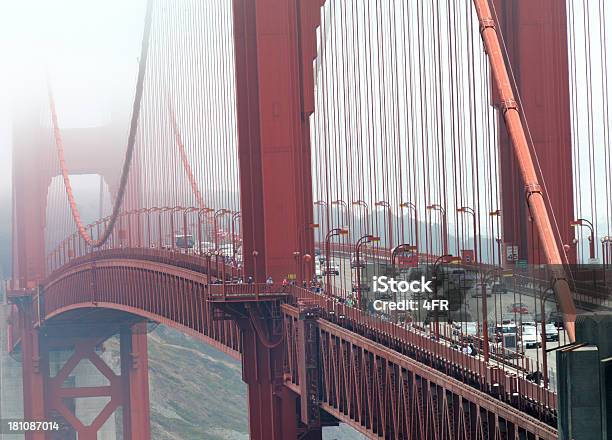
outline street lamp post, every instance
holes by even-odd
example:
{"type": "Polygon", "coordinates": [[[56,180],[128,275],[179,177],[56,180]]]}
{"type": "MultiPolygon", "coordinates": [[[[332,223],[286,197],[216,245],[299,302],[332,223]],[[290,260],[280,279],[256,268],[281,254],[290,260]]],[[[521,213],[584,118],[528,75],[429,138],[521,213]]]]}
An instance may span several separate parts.
{"type": "Polygon", "coordinates": [[[198,211],[198,251],[200,255],[204,255],[204,251],[202,247],[203,240],[202,233],[202,213],[208,213],[212,211],[212,209],[210,208],[200,208],[198,211]]]}
{"type": "Polygon", "coordinates": [[[210,285],[211,283],[211,276],[212,278],[211,271],[211,260],[212,256],[210,252],[208,250],[205,254],[207,271],[207,285],[210,285]]]}
{"type": "MultiPolygon", "coordinates": [[[[416,252],[416,246],[411,245],[407,243],[404,243],[399,245],[392,249],[390,256],[390,264],[393,271],[393,277],[396,273],[396,257],[399,252],[407,250],[416,252]]],[[[394,312],[394,322],[397,323],[397,309],[394,312]]],[[[398,303],[397,302],[397,294],[394,290],[394,302],[398,303]]]]}
{"type": "Polygon", "coordinates": [[[475,264],[478,260],[477,253],[478,244],[477,231],[477,224],[475,211],[470,207],[466,206],[462,206],[464,207],[457,208],[457,212],[460,213],[467,213],[472,215],[473,219],[473,223],[474,245],[474,260],[475,264]]]}
{"type": "Polygon", "coordinates": [[[491,274],[495,274],[499,277],[502,271],[501,267],[496,267],[484,273],[482,280],[481,288],[482,302],[483,334],[484,356],[484,360],[486,364],[489,360],[489,345],[488,322],[488,316],[487,293],[487,283],[489,278],[491,274]]]}
{"type": "Polygon", "coordinates": [[[357,269],[357,301],[358,307],[360,310],[362,305],[361,288],[361,268],[360,251],[362,246],[368,243],[373,242],[378,242],[380,239],[380,237],[367,234],[361,237],[360,237],[356,244],[356,249],[355,253],[357,269]]]}
{"type": "Polygon", "coordinates": [[[312,262],[312,257],[310,254],[306,254],[302,256],[302,259],[304,267],[304,281],[306,281],[307,287],[309,286],[312,280],[312,272],[313,274],[311,262],[312,262]]]}
{"type": "Polygon", "coordinates": [[[218,249],[217,251],[215,251],[216,260],[217,274],[219,273],[219,259],[221,259],[221,276],[223,285],[224,285],[223,289],[224,297],[225,295],[226,273],[226,267],[223,255],[222,254],[218,249]]]}
{"type": "Polygon", "coordinates": [[[326,289],[331,289],[330,264],[330,256],[331,258],[330,249],[330,242],[331,238],[335,236],[346,235],[348,234],[348,229],[344,228],[335,228],[331,230],[326,234],[325,242],[326,268],[326,289]]]}
{"type": "Polygon", "coordinates": [[[502,258],[501,253],[502,245],[501,247],[502,241],[502,235],[500,229],[500,225],[501,211],[502,210],[498,209],[497,210],[489,212],[489,216],[498,218],[497,219],[497,238],[494,240],[497,242],[498,254],[498,262],[499,266],[502,266],[502,258]]]}
{"type": "MultiPolygon", "coordinates": [[[[256,295],[258,298],[259,294],[259,285],[260,281],[264,281],[265,279],[265,273],[264,276],[260,280],[259,276],[257,258],[259,254],[260,253],[256,250],[252,250],[253,266],[253,275],[252,277],[255,284],[256,295]]],[[[246,257],[245,255],[243,258],[246,257]]]]}
{"type": "MultiPolygon", "coordinates": [[[[434,282],[434,300],[436,300],[438,296],[438,276],[437,274],[439,266],[445,259],[449,262],[458,261],[455,259],[459,257],[454,257],[450,254],[443,254],[436,259],[433,266],[432,279],[434,282]]],[[[437,307],[434,311],[434,332],[436,340],[439,340],[439,333],[440,333],[438,316],[437,307]]]]}
{"type": "Polygon", "coordinates": [[[574,221],[570,222],[570,226],[574,228],[578,226],[586,227],[590,230],[589,243],[589,253],[590,259],[595,259],[595,254],[594,231],[594,227],[591,221],[581,218],[574,221]]]}
{"type": "Polygon", "coordinates": [[[427,205],[426,208],[428,210],[436,210],[440,211],[441,215],[442,223],[442,242],[443,240],[442,247],[443,247],[442,252],[443,255],[448,255],[448,243],[447,230],[446,215],[446,211],[444,207],[439,204],[433,204],[431,205],[427,205]]]}
{"type": "Polygon", "coordinates": [[[612,237],[608,236],[601,237],[602,248],[603,278],[604,285],[606,285],[606,273],[607,267],[610,263],[610,245],[612,242],[612,237]]]}
{"type": "Polygon", "coordinates": [[[501,253],[502,245],[501,247],[502,239],[501,237],[496,237],[495,240],[497,244],[498,254],[498,264],[501,268],[502,264],[502,257],[501,253]]]}
{"type": "Polygon", "coordinates": [[[543,293],[540,298],[541,331],[541,343],[542,363],[544,388],[548,387],[549,378],[548,377],[547,355],[546,346],[546,330],[545,307],[545,303],[547,299],[550,295],[554,295],[554,291],[552,287],[548,287],[543,293]]]}
{"type": "Polygon", "coordinates": [[[222,208],[215,211],[214,216],[214,222],[213,226],[214,228],[214,235],[215,251],[219,251],[218,234],[218,218],[226,214],[231,213],[231,211],[227,209],[223,208],[222,208]]]}
{"type": "MultiPolygon", "coordinates": [[[[414,212],[414,240],[417,254],[418,252],[418,243],[419,245],[418,236],[418,221],[417,208],[415,204],[409,201],[410,202],[404,202],[400,204],[400,208],[408,208],[413,210],[414,212]]],[[[402,223],[403,221],[403,213],[402,215],[402,223]]]]}
{"type": "MultiPolygon", "coordinates": [[[[577,220],[570,222],[570,226],[575,228],[579,226],[586,227],[590,230],[590,234],[588,238],[589,242],[589,252],[590,264],[595,258],[595,243],[594,230],[593,223],[588,220],[581,218],[577,219],[577,220]]],[[[596,286],[596,271],[594,267],[592,271],[593,279],[593,286],[596,286]]]]}
{"type": "Polygon", "coordinates": [[[488,320],[488,315],[487,292],[487,280],[490,273],[499,270],[498,267],[487,272],[483,277],[481,286],[482,304],[483,333],[483,342],[484,350],[483,357],[486,364],[489,360],[489,343],[488,320]]]}
{"type": "Polygon", "coordinates": [[[387,239],[388,243],[387,242],[389,250],[393,249],[393,231],[392,210],[391,205],[389,202],[385,201],[379,201],[375,203],[375,206],[379,206],[388,209],[388,235],[387,239]]]}
{"type": "Polygon", "coordinates": [[[611,236],[605,236],[600,239],[602,246],[602,261],[604,268],[610,262],[608,253],[609,249],[610,243],[612,240],[611,236]]]}
{"type": "Polygon", "coordinates": [[[241,211],[237,211],[232,214],[231,228],[232,242],[232,259],[235,264],[236,262],[236,255],[237,251],[236,246],[236,231],[235,224],[237,219],[241,217],[241,211]]]}
{"type": "Polygon", "coordinates": [[[414,245],[412,245],[408,243],[403,243],[393,248],[391,252],[390,259],[390,263],[393,269],[394,268],[395,268],[396,263],[395,262],[396,257],[399,252],[407,250],[408,251],[415,251],[416,253],[417,247],[414,245]]]}

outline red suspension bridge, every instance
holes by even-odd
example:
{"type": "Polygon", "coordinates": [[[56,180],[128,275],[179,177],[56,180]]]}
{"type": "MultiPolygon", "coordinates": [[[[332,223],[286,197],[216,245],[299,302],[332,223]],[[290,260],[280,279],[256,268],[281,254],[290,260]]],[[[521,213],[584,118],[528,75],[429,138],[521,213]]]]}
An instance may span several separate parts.
{"type": "MultiPolygon", "coordinates": [[[[50,79],[45,104],[25,100],[18,105],[14,126],[13,275],[6,287],[12,306],[8,349],[21,355],[25,420],[57,420],[67,438],[94,439],[105,422],[121,407],[124,439],[150,439],[146,323],[161,323],[192,335],[239,359],[248,391],[250,435],[254,439],[321,439],[323,427],[345,423],[369,437],[396,439],[582,439],[581,411],[591,412],[590,433],[607,432],[605,378],[610,372],[610,348],[581,327],[581,316],[610,312],[612,187],[609,134],[606,15],[604,2],[525,1],[259,0],[150,2],[147,7],[134,99],[126,145],[124,120],[93,128],[62,127],[61,93],[55,93],[50,79]],[[402,298],[380,296],[371,287],[372,275],[414,280],[421,275],[434,283],[434,300],[446,299],[450,311],[380,311],[377,304],[402,298]],[[73,187],[76,174],[100,175],[99,215],[84,212],[73,187]],[[66,387],[65,380],[82,359],[89,359],[108,381],[108,386],[66,387]],[[573,360],[593,355],[584,347],[596,347],[597,359],[581,370],[593,383],[581,392],[601,397],[589,406],[575,400],[573,360]],[[107,396],[108,402],[88,426],[74,412],[75,399],[107,396]],[[113,335],[120,335],[121,369],[113,372],[95,349],[113,335]],[[52,375],[51,352],[71,349],[70,358],[52,375]],[[41,107],[50,111],[50,126],[39,124],[41,107]],[[526,323],[532,321],[536,338],[528,343],[526,323]],[[558,362],[553,366],[548,354],[556,351],[558,362]]],[[[29,432],[27,439],[57,438],[55,433],[29,432]]]]}

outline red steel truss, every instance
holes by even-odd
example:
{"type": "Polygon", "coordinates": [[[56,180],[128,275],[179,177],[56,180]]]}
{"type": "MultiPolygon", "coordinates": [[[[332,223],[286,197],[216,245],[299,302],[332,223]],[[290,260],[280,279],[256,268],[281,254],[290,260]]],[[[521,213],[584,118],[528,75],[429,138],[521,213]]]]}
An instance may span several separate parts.
{"type": "MultiPolygon", "coordinates": [[[[291,274],[300,283],[311,278],[314,249],[310,117],[315,110],[313,61],[317,55],[317,32],[323,0],[234,0],[232,14],[235,64],[240,212],[207,207],[172,111],[171,122],[183,166],[199,206],[165,206],[137,205],[141,188],[132,188],[131,206],[121,204],[132,159],[139,108],[135,108],[123,175],[116,175],[121,166],[105,148],[118,140],[104,137],[105,128],[87,132],[101,140],[79,145],[78,159],[70,163],[71,151],[65,155],[61,139],[82,139],[83,133],[59,132],[56,113],[52,111],[62,177],[78,232],[61,242],[45,259],[46,189],[59,170],[50,170],[46,155],[31,166],[41,140],[25,127],[16,131],[14,273],[10,291],[16,312],[11,319],[10,347],[20,344],[23,360],[24,416],[31,420],[59,419],[84,439],[91,439],[116,408],[123,407],[124,439],[149,439],[146,321],[162,323],[196,337],[243,361],[243,379],[248,384],[251,439],[321,439],[322,427],[344,422],[372,438],[407,439],[556,439],[556,395],[549,390],[417,332],[386,322],[325,296],[291,285],[263,284],[268,274],[277,281],[291,274]],[[68,174],[93,172],[112,177],[113,215],[88,226],[81,223],[68,174]],[[177,250],[176,236],[186,239],[192,222],[201,236],[202,226],[214,226],[213,237],[218,237],[216,212],[241,216],[243,267],[226,260],[218,248],[215,253],[203,249],[203,236],[195,237],[197,245],[177,250]],[[62,384],[75,366],[87,357],[111,385],[68,389],[62,384]],[[65,404],[65,399],[108,396],[109,403],[90,426],[85,426],[65,404]],[[121,374],[112,372],[95,350],[113,334],[120,334],[121,374]],[[74,348],[74,354],[53,378],[49,373],[49,349],[74,348]],[[215,280],[234,281],[239,277],[253,279],[253,283],[212,284],[215,280]],[[93,322],[79,339],[73,332],[93,322]]],[[[500,45],[498,30],[486,0],[474,0],[508,135],[521,174],[546,263],[560,265],[565,262],[559,247],[559,235],[550,217],[500,45]]],[[[563,272],[555,275],[555,286],[566,317],[576,314],[563,272]]],[[[27,440],[51,438],[39,433],[28,433],[27,440]]],[[[389,259],[388,250],[372,256],[389,259]]],[[[145,68],[139,74],[139,97],[145,68]]],[[[336,244],[336,252],[352,251],[336,244]]]]}
{"type": "MultiPolygon", "coordinates": [[[[251,420],[262,420],[268,410],[274,415],[276,407],[282,414],[273,425],[251,423],[252,438],[288,438],[289,432],[319,432],[322,425],[334,419],[347,423],[370,436],[386,438],[424,438],[421,434],[450,438],[475,438],[476,432],[501,433],[538,438],[555,438],[556,430],[547,424],[555,422],[555,394],[530,382],[484,364],[476,358],[466,355],[416,332],[401,328],[335,302],[329,298],[291,285],[208,284],[205,259],[185,254],[183,267],[164,263],[164,252],[129,248],[100,252],[95,261],[78,257],[44,281],[41,292],[33,295],[30,310],[32,335],[67,320],[72,324],[112,310],[122,316],[136,316],[165,324],[197,337],[235,357],[242,353],[244,378],[249,385],[251,420]],[[318,412],[304,411],[302,397],[315,394],[318,412]],[[307,359],[316,359],[321,387],[312,388],[314,374],[307,359]],[[315,316],[299,313],[307,305],[315,316]],[[251,362],[260,363],[265,363],[254,369],[251,362]]],[[[43,399],[33,413],[47,414],[52,408],[43,399]]],[[[23,350],[38,350],[22,336],[23,350]]],[[[45,377],[33,375],[32,380],[46,381],[45,377]]]]}

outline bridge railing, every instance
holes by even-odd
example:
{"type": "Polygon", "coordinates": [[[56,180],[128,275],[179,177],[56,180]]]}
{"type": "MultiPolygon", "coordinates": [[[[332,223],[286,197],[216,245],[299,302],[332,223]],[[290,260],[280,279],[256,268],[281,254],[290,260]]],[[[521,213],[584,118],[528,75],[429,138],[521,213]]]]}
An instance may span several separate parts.
{"type": "Polygon", "coordinates": [[[326,318],[352,330],[367,336],[376,341],[433,366],[447,374],[455,376],[460,375],[471,384],[504,401],[517,405],[531,406],[541,411],[555,411],[557,405],[556,394],[552,391],[527,380],[516,372],[512,372],[494,365],[485,363],[481,358],[467,354],[429,336],[410,328],[405,328],[366,313],[356,308],[340,303],[335,299],[322,293],[318,293],[296,286],[291,286],[292,295],[296,300],[316,304],[323,312],[326,318]]]}
{"type": "MultiPolygon", "coordinates": [[[[121,214],[107,241],[101,246],[94,248],[88,245],[80,234],[76,232],[57,243],[46,255],[46,271],[47,275],[77,258],[86,256],[98,251],[104,251],[112,249],[145,249],[158,250],[179,255],[190,255],[203,257],[211,261],[212,266],[227,269],[226,276],[239,277],[241,270],[241,265],[236,237],[229,237],[229,241],[220,237],[222,231],[210,219],[209,211],[192,207],[174,206],[176,207],[157,207],[128,211],[121,214]]],[[[86,226],[88,234],[96,240],[108,226],[108,217],[86,226]]]]}
{"type": "MultiPolygon", "coordinates": [[[[380,260],[385,260],[390,262],[391,255],[391,251],[389,248],[377,246],[370,246],[361,248],[360,253],[365,258],[374,258],[380,260]]],[[[349,256],[355,252],[355,245],[335,242],[330,242],[329,245],[330,252],[345,254],[349,256]]],[[[461,262],[456,266],[474,270],[488,270],[498,266],[486,263],[473,263],[461,262]]],[[[420,252],[418,254],[420,263],[434,263],[439,256],[420,252]]],[[[317,242],[315,244],[316,248],[324,252],[325,248],[325,243],[317,242]]]]}
{"type": "Polygon", "coordinates": [[[241,298],[249,297],[262,298],[273,296],[281,296],[291,294],[291,286],[286,284],[276,283],[223,283],[221,282],[217,284],[213,283],[208,286],[208,293],[210,298],[214,299],[241,298]]]}

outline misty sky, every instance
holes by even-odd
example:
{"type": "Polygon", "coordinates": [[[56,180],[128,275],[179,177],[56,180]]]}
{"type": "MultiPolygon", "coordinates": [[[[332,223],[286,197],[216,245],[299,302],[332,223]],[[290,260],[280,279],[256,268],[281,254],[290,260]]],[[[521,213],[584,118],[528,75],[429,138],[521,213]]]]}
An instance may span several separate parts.
{"type": "Polygon", "coordinates": [[[2,57],[2,67],[0,71],[0,192],[4,194],[8,191],[10,183],[11,120],[10,113],[12,99],[18,98],[23,87],[44,87],[45,71],[49,74],[56,94],[62,97],[57,110],[61,113],[63,126],[89,126],[104,123],[109,118],[108,95],[114,86],[133,90],[137,66],[137,61],[142,33],[145,5],[145,0],[107,0],[103,2],[88,0],[21,0],[17,1],[1,0],[0,5],[0,53],[2,57]]]}
{"type": "MultiPolygon", "coordinates": [[[[131,105],[144,18],[145,0],[109,0],[102,2],[83,0],[22,0],[16,1],[0,0],[0,53],[3,63],[0,72],[0,194],[7,194],[10,184],[10,159],[11,139],[10,118],[11,100],[17,98],[24,87],[35,87],[44,92],[45,73],[49,74],[58,101],[57,105],[62,127],[89,126],[105,123],[109,117],[109,96],[119,91],[125,96],[127,106],[131,105]]],[[[592,94],[594,142],[589,141],[585,119],[580,119],[575,125],[574,143],[582,148],[592,144],[594,157],[601,158],[607,145],[602,145],[603,114],[600,110],[603,104],[601,89],[595,86],[592,94]]],[[[576,55],[578,69],[575,75],[576,82],[580,84],[590,72],[594,83],[601,82],[601,47],[597,44],[591,45],[589,54],[592,65],[592,72],[583,69],[586,64],[583,38],[578,37],[570,48],[576,55]]],[[[597,1],[591,1],[589,14],[585,15],[581,10],[580,2],[571,2],[576,22],[572,24],[577,34],[584,35],[587,26],[595,43],[600,37],[597,1]]],[[[585,90],[577,90],[572,104],[574,113],[583,115],[588,112],[585,90]]],[[[578,214],[588,217],[592,202],[583,196],[578,206],[578,214]]],[[[596,160],[596,170],[599,180],[603,177],[605,160],[596,160]]],[[[576,175],[587,175],[587,160],[574,169],[576,175]]],[[[605,224],[606,209],[601,209],[595,214],[605,224]]],[[[598,204],[610,198],[600,189],[598,204]]],[[[587,194],[591,183],[582,180],[582,191],[587,194]]],[[[41,114],[43,124],[49,124],[48,115],[41,114]]],[[[604,15],[611,16],[612,8],[608,7],[604,15]]],[[[606,38],[609,44],[612,37],[608,34],[606,38]]],[[[75,177],[75,189],[79,186],[75,177]]]]}

